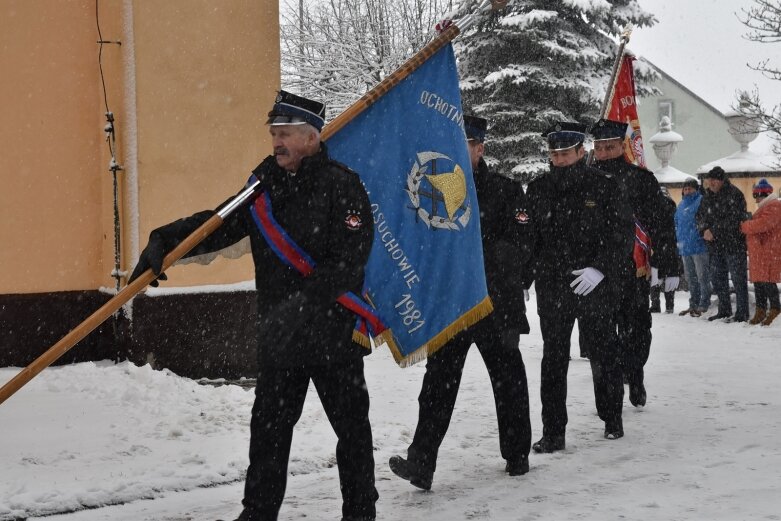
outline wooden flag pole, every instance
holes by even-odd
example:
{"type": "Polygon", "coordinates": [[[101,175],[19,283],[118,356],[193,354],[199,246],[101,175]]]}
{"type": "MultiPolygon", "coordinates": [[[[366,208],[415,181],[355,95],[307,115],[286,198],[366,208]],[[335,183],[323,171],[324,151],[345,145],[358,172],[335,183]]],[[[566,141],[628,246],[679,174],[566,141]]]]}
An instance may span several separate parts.
{"type": "MultiPolygon", "coordinates": [[[[0,405],[43,370],[54,362],[122,307],[157,277],[150,268],[126,286],[96,311],[0,388],[0,405]]],[[[223,224],[224,219],[250,197],[258,186],[259,182],[245,189],[230,202],[197,229],[165,256],[161,272],[165,271],[223,224]]]]}
{"type": "Polygon", "coordinates": [[[620,66],[624,56],[624,51],[626,46],[630,39],[633,28],[631,24],[629,24],[624,29],[620,37],[620,43],[616,59],[614,63],[609,84],[600,112],[600,118],[606,117],[609,107],[611,101],[615,91],[616,83],[620,66]]]}
{"type": "MultiPolygon", "coordinates": [[[[624,29],[620,37],[620,43],[616,58],[613,66],[606,94],[603,100],[600,112],[600,119],[606,117],[609,110],[610,103],[614,94],[619,70],[624,54],[624,50],[631,36],[633,28],[629,23],[624,29]]],[[[594,158],[594,152],[592,148],[588,153],[586,160],[586,164],[590,166],[593,162],[594,158]]]]}
{"type": "MultiPolygon", "coordinates": [[[[150,268],[119,292],[96,311],[0,388],[0,405],[4,402],[44,369],[53,363],[122,307],[157,277],[150,268]]],[[[449,27],[379,84],[345,110],[323,129],[320,139],[325,140],[374,103],[464,30],[474,23],[477,15],[490,9],[500,9],[506,5],[507,0],[482,0],[475,13],[467,15],[449,27]]],[[[255,183],[241,192],[229,203],[185,239],[164,257],[161,273],[165,271],[222,225],[225,218],[252,196],[259,183],[255,183]]]]}

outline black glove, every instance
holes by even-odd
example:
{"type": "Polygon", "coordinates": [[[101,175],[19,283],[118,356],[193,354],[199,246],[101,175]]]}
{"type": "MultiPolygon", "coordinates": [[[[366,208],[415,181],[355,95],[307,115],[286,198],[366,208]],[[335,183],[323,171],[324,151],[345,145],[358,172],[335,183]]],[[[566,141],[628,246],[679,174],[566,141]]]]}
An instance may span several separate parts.
{"type": "Polygon", "coordinates": [[[140,255],[139,260],[128,280],[128,284],[140,276],[149,269],[151,268],[154,274],[158,275],[157,279],[150,282],[150,286],[155,287],[159,285],[158,280],[167,280],[166,273],[161,273],[163,260],[166,254],[165,242],[160,234],[153,232],[150,236],[149,243],[140,255]]]}

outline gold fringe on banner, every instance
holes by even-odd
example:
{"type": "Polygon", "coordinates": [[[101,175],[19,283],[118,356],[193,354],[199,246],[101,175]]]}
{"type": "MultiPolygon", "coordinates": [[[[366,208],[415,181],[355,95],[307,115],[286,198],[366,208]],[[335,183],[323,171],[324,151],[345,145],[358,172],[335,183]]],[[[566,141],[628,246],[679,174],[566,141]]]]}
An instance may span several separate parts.
{"type": "Polygon", "coordinates": [[[460,332],[470,327],[493,312],[493,305],[490,297],[486,296],[483,300],[457,319],[425,344],[407,356],[401,354],[390,330],[388,330],[374,338],[375,344],[387,343],[398,365],[403,368],[408,367],[425,359],[436,352],[460,332]]]}

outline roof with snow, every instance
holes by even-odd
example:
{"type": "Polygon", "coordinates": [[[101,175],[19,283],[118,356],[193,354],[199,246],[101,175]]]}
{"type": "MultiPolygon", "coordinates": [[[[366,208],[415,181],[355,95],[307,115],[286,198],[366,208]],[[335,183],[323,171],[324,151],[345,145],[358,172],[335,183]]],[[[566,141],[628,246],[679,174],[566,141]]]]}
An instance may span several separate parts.
{"type": "Polygon", "coordinates": [[[714,167],[719,165],[726,173],[753,172],[776,172],[781,174],[781,167],[779,158],[772,155],[764,155],[756,153],[750,150],[740,150],[726,157],[712,161],[701,166],[697,169],[697,173],[706,173],[714,167]]]}
{"type": "Polygon", "coordinates": [[[654,174],[658,182],[663,185],[674,184],[680,183],[681,184],[690,179],[697,180],[696,177],[685,173],[669,165],[668,166],[657,169],[654,174]]]}

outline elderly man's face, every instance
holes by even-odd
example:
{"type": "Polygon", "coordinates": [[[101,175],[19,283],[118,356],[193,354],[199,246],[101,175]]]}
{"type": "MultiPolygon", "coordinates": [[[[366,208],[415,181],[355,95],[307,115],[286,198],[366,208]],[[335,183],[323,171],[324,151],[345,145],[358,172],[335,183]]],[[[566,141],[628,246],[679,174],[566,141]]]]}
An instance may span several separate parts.
{"type": "Polygon", "coordinates": [[[710,178],[709,180],[708,178],[708,189],[714,193],[718,193],[723,186],[724,182],[723,180],[719,179],[710,178]]]}
{"type": "Polygon", "coordinates": [[[310,156],[315,154],[319,148],[319,135],[315,129],[309,125],[305,124],[301,125],[274,125],[270,126],[270,130],[274,155],[279,166],[287,171],[295,172],[300,168],[303,158],[310,156]]]}
{"type": "Polygon", "coordinates": [[[617,158],[623,155],[623,141],[620,137],[615,139],[600,140],[594,142],[594,154],[597,161],[604,161],[617,158]]]}
{"type": "Polygon", "coordinates": [[[584,148],[580,145],[562,150],[549,150],[549,155],[551,163],[556,167],[563,167],[570,166],[578,162],[585,154],[584,148]]]}

